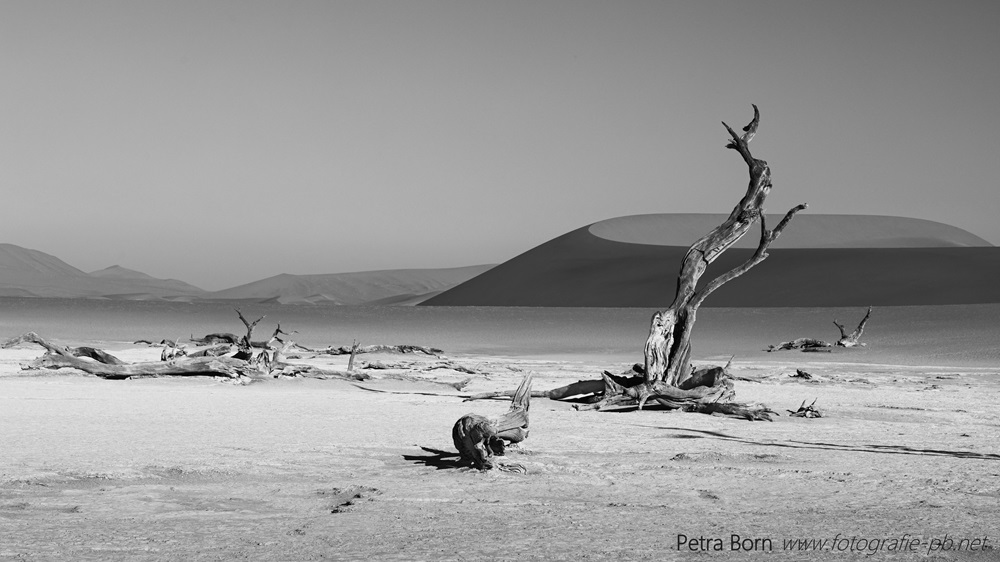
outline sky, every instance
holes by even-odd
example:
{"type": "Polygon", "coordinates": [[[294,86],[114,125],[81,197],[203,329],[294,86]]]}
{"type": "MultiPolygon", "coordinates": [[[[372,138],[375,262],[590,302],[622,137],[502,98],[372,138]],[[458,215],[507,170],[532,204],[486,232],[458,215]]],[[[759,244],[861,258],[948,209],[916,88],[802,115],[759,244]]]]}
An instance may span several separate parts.
{"type": "Polygon", "coordinates": [[[114,264],[216,290],[276,275],[461,266],[505,261],[560,234],[600,220],[630,214],[680,212],[728,213],[746,190],[747,167],[735,152],[723,149],[728,136],[720,121],[742,128],[757,103],[763,117],[750,150],[770,164],[775,182],[766,209],[778,214],[801,202],[812,212],[906,216],[953,224],[1000,246],[1000,2],[989,1],[621,1],[547,0],[513,1],[89,1],[0,0],[0,241],[44,251],[88,272],[114,264]]]}

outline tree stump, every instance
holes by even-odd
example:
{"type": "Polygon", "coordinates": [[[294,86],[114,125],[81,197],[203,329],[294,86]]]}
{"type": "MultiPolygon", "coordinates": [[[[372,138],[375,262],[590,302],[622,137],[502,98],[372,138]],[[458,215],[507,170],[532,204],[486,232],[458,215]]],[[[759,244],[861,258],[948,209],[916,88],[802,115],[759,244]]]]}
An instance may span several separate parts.
{"type": "Polygon", "coordinates": [[[505,455],[505,443],[520,443],[528,437],[528,414],[531,392],[532,374],[528,372],[514,394],[511,406],[507,413],[497,420],[491,420],[481,415],[472,413],[462,416],[454,425],[452,431],[453,442],[460,455],[462,462],[480,470],[488,470],[494,467],[493,457],[505,455]]]}

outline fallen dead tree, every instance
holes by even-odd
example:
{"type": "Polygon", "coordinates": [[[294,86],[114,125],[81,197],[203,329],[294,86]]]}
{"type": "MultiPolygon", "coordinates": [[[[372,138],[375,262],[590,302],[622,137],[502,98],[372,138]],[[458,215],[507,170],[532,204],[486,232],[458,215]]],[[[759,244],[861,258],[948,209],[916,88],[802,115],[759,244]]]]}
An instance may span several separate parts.
{"type": "MultiPolygon", "coordinates": [[[[665,408],[731,415],[753,420],[769,420],[773,411],[762,405],[734,403],[733,378],[725,367],[694,370],[691,364],[691,337],[698,308],[710,294],[726,283],[742,275],[768,257],[767,250],[797,213],[807,207],[803,204],[790,209],[773,230],[767,229],[763,204],[772,187],[770,169],[766,162],[752,156],[748,145],[757,132],[760,120],[759,111],[754,104],[754,117],[740,136],[723,122],[731,138],[726,147],[737,151],[748,166],[750,178],[746,192],[726,220],[691,246],[682,261],[674,299],[670,307],[653,315],[644,349],[644,362],[641,371],[626,377],[604,373],[600,382],[601,389],[593,394],[594,401],[580,408],[603,410],[642,409],[648,402],[665,408]],[[700,288],[698,284],[709,265],[747,233],[758,220],[760,224],[760,237],[756,251],[746,262],[719,276],[700,288]]],[[[557,394],[571,391],[564,389],[557,394]]]]}
{"type": "Polygon", "coordinates": [[[236,345],[239,340],[239,337],[230,333],[212,333],[200,338],[195,338],[193,335],[189,338],[192,343],[200,345],[210,345],[223,344],[236,345]]]}
{"type": "Polygon", "coordinates": [[[219,376],[229,378],[237,378],[251,375],[247,362],[229,357],[217,357],[183,358],[167,361],[125,363],[104,352],[94,355],[78,356],[72,351],[81,348],[70,348],[53,344],[32,331],[6,342],[0,347],[7,348],[24,343],[34,343],[46,349],[46,354],[34,361],[29,367],[34,368],[56,368],[69,367],[107,379],[119,379],[166,376],[219,376]]]}
{"type": "Polygon", "coordinates": [[[360,369],[373,370],[413,370],[425,372],[436,370],[450,370],[467,374],[483,374],[481,371],[464,366],[453,361],[443,361],[427,364],[421,364],[414,362],[395,362],[374,361],[370,362],[363,362],[360,369]]]}
{"type": "MultiPolygon", "coordinates": [[[[654,402],[654,406],[691,412],[722,415],[756,421],[771,421],[771,415],[779,415],[765,405],[730,402],[735,397],[734,382],[737,378],[730,375],[728,363],[725,367],[707,367],[696,370],[680,387],[664,389],[654,402]]],[[[643,371],[643,366],[637,364],[629,371],[616,376],[605,370],[600,380],[583,380],[545,391],[531,391],[530,396],[536,398],[547,398],[552,400],[576,402],[576,410],[595,410],[608,411],[637,409],[637,404],[622,401],[619,405],[609,406],[605,401],[605,394],[610,385],[617,394],[628,396],[629,390],[645,379],[637,375],[643,371]]],[[[478,393],[464,398],[464,401],[491,399],[506,399],[516,395],[517,390],[478,393]]]]}
{"type": "Polygon", "coordinates": [[[419,353],[437,357],[443,353],[443,350],[435,348],[413,345],[380,345],[330,347],[323,349],[317,349],[301,348],[314,353],[329,355],[345,355],[371,353],[399,353],[404,354],[415,353],[419,353]]]}
{"type": "Polygon", "coordinates": [[[769,345],[766,351],[770,352],[797,349],[804,351],[828,351],[834,347],[840,347],[849,348],[858,346],[863,347],[867,345],[859,340],[871,315],[872,307],[869,306],[866,314],[853,332],[847,333],[846,328],[836,320],[833,321],[841,333],[841,338],[837,341],[832,343],[827,341],[810,338],[800,338],[775,345],[769,345]]]}
{"type": "Polygon", "coordinates": [[[70,348],[53,344],[32,331],[5,342],[0,347],[7,348],[26,343],[34,343],[44,348],[47,352],[27,366],[32,369],[55,369],[69,367],[106,379],[120,379],[169,376],[212,376],[236,379],[262,377],[301,377],[325,379],[333,378],[355,380],[366,380],[371,377],[364,373],[320,368],[309,365],[292,364],[284,362],[271,362],[264,364],[258,361],[249,361],[233,356],[181,356],[164,361],[126,363],[98,349],[95,353],[78,351],[94,348],[70,348]]]}
{"type": "Polygon", "coordinates": [[[295,344],[280,337],[289,335],[280,328],[280,322],[268,342],[253,342],[252,337],[253,328],[265,317],[249,322],[237,308],[239,318],[247,328],[247,334],[236,341],[236,352],[232,355],[224,355],[232,350],[229,344],[219,345],[188,354],[176,341],[164,340],[160,361],[127,363],[101,350],[88,347],[73,348],[57,345],[32,332],[10,339],[0,347],[7,348],[26,343],[33,343],[45,348],[46,354],[31,363],[28,368],[73,368],[102,378],[113,379],[172,376],[216,376],[230,378],[288,377],[337,378],[355,380],[366,380],[371,377],[365,373],[319,368],[314,366],[289,363],[283,354],[295,344]],[[263,348],[258,352],[254,353],[254,348],[263,348]]]}

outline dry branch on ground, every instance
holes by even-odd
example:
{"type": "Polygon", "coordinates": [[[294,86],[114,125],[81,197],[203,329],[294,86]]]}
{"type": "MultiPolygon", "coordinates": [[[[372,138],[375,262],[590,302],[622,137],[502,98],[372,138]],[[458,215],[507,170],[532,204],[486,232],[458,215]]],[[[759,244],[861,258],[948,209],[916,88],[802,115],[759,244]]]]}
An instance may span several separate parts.
{"type": "Polygon", "coordinates": [[[807,406],[804,400],[796,411],[788,410],[790,417],[818,418],[822,417],[822,413],[814,407],[815,404],[818,399],[814,399],[812,403],[807,406]]]}
{"type": "Polygon", "coordinates": [[[827,351],[831,348],[836,347],[842,347],[849,348],[858,346],[863,347],[867,345],[859,341],[866,325],[871,315],[872,307],[869,306],[866,314],[859,323],[856,329],[850,333],[847,333],[846,328],[836,320],[833,321],[841,333],[841,338],[837,341],[832,343],[827,341],[810,338],[801,338],[773,345],[769,345],[766,351],[770,352],[784,350],[799,349],[803,351],[827,351]]]}
{"type": "Polygon", "coordinates": [[[323,349],[316,349],[302,348],[308,351],[319,354],[332,355],[345,355],[371,353],[420,353],[433,356],[439,356],[443,354],[443,350],[435,348],[413,345],[378,345],[356,346],[358,347],[353,346],[330,347],[323,349]]]}
{"type": "Polygon", "coordinates": [[[53,344],[33,332],[6,341],[1,347],[6,348],[23,343],[34,343],[46,349],[46,354],[31,364],[31,368],[54,368],[69,367],[104,378],[115,379],[167,376],[220,376],[230,378],[237,378],[250,375],[247,362],[230,357],[213,357],[183,358],[167,361],[124,363],[116,358],[112,361],[109,354],[81,357],[74,354],[73,350],[78,348],[70,348],[53,344]]]}

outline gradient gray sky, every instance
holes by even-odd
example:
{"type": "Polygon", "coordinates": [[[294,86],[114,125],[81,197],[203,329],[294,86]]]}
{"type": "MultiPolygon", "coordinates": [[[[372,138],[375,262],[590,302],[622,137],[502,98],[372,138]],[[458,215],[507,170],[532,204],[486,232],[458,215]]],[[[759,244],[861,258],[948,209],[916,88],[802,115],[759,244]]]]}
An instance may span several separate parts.
{"type": "Polygon", "coordinates": [[[88,271],[115,264],[217,290],[281,273],[303,274],[500,262],[569,230],[613,216],[655,212],[728,212],[745,190],[746,166],[725,144],[721,119],[741,128],[759,104],[763,122],[751,148],[773,168],[775,186],[767,203],[773,213],[807,201],[811,212],[900,215],[950,223],[1000,245],[1000,32],[1000,3],[920,1],[523,1],[380,1],[267,2],[9,1],[0,2],[0,175],[4,194],[0,241],[42,250],[88,271]]]}

